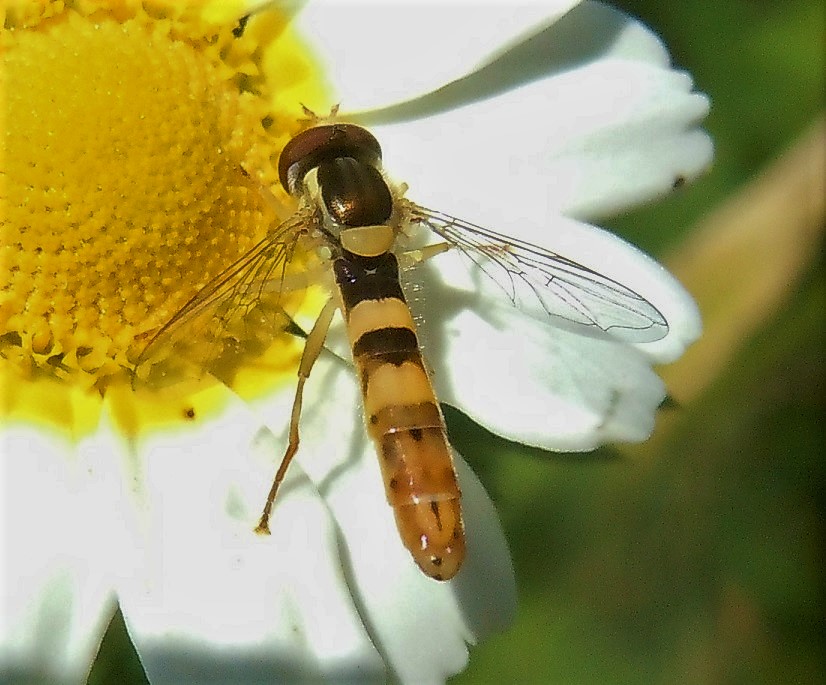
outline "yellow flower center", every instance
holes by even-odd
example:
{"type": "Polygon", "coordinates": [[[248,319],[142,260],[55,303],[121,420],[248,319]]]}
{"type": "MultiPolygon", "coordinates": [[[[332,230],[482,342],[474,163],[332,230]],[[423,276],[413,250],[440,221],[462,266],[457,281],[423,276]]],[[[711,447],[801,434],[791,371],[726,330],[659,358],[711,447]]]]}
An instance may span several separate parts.
{"type": "Polygon", "coordinates": [[[245,22],[224,3],[189,5],[181,3],[89,2],[43,4],[25,1],[6,10],[0,46],[4,100],[0,190],[0,248],[5,276],[0,293],[0,367],[5,415],[25,405],[62,385],[94,392],[98,398],[115,388],[131,389],[134,364],[149,339],[204,285],[255,244],[289,211],[289,200],[278,190],[273,191],[285,209],[273,205],[271,193],[277,175],[272,167],[282,146],[299,127],[300,102],[312,102],[320,87],[304,50],[289,33],[286,19],[270,11],[245,22]]]}

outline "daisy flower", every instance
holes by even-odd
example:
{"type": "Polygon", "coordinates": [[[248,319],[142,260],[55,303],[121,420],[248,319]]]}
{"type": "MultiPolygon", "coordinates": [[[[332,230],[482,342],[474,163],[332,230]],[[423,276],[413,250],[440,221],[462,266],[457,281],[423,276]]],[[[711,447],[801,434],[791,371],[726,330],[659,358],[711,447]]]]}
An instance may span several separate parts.
{"type": "MultiPolygon", "coordinates": [[[[360,396],[339,322],[308,381],[301,421],[302,444],[275,503],[269,538],[252,533],[286,437],[302,341],[265,296],[238,331],[207,329],[170,347],[165,387],[134,378],[135,365],[148,341],[190,298],[296,209],[276,180],[279,150],[302,128],[302,104],[319,114],[339,103],[346,119],[370,128],[382,145],[387,174],[410,185],[410,199],[573,259],[644,297],[668,324],[660,334],[629,341],[567,327],[529,299],[515,302],[453,249],[411,270],[413,309],[438,396],[502,437],[550,450],[587,450],[609,440],[644,440],[666,391],[651,365],[676,359],[701,331],[692,299],[659,264],[588,221],[667,192],[700,173],[711,159],[711,141],[697,128],[709,105],[685,73],[673,70],[661,41],[637,21],[597,3],[555,2],[523,6],[362,7],[309,2],[299,8],[271,3],[5,0],[0,48],[4,100],[0,238],[5,276],[0,303],[1,454],[0,466],[0,675],[43,682],[83,682],[118,603],[150,682],[255,682],[304,679],[440,682],[464,668],[470,645],[507,626],[515,607],[515,583],[507,549],[492,503],[461,457],[456,456],[467,538],[467,559],[449,583],[425,577],[400,542],[360,414],[360,396]],[[221,357],[201,375],[185,372],[223,334],[221,357]]],[[[285,294],[305,330],[324,298],[320,285],[308,283],[285,294]]],[[[296,255],[284,279],[299,278],[308,255],[296,255]]]]}

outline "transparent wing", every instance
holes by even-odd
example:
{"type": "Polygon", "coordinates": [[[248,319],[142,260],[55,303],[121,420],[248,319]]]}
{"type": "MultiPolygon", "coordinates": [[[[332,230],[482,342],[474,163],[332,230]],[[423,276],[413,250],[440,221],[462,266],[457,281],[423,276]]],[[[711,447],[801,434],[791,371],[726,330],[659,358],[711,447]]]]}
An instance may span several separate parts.
{"type": "Polygon", "coordinates": [[[308,233],[316,218],[310,210],[298,212],[286,220],[237,260],[206,284],[151,337],[136,361],[133,375],[136,380],[154,387],[162,387],[185,377],[194,378],[209,373],[225,380],[231,377],[241,360],[251,354],[264,352],[291,321],[284,309],[282,297],[287,266],[291,261],[300,238],[308,233]]]}
{"type": "Polygon", "coordinates": [[[568,258],[532,244],[499,234],[479,226],[440,212],[409,203],[408,211],[411,222],[423,225],[441,237],[450,245],[458,249],[503,291],[515,306],[531,306],[530,300],[549,316],[566,327],[578,328],[587,333],[603,333],[625,342],[651,342],[662,338],[668,333],[668,324],[657,308],[636,292],[616,281],[568,258]]]}

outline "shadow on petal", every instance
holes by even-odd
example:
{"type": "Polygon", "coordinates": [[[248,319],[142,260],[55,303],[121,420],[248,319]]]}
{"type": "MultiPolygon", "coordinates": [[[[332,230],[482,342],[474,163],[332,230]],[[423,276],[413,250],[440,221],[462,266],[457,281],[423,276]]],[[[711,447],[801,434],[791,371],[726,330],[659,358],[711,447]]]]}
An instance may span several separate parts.
{"type": "Polygon", "coordinates": [[[435,91],[416,99],[388,107],[358,114],[358,120],[365,125],[380,125],[427,117],[500,94],[556,73],[564,72],[597,60],[610,50],[630,21],[629,17],[609,7],[589,3],[579,6],[539,33],[508,49],[484,67],[435,91]]]}
{"type": "Polygon", "coordinates": [[[513,622],[516,611],[516,582],[510,554],[496,509],[481,483],[463,458],[456,458],[455,463],[462,490],[462,499],[466,531],[467,555],[463,567],[451,584],[460,611],[475,644],[494,633],[505,630],[513,622]]]}

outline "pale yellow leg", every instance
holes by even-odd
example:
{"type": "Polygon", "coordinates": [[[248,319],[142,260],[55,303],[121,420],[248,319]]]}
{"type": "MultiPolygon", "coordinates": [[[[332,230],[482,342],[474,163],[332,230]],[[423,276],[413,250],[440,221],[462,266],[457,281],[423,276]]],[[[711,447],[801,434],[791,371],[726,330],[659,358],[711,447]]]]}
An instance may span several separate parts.
{"type": "Polygon", "coordinates": [[[288,467],[298,449],[299,443],[299,422],[302,404],[304,385],[309,376],[313,366],[321,352],[330,325],[337,306],[336,301],[332,299],[327,302],[319,315],[312,329],[306,339],[298,371],[298,380],[290,420],[288,445],[269,492],[258,524],[255,529],[256,534],[270,535],[269,519],[278,489],[285,476],[288,467]]]}
{"type": "Polygon", "coordinates": [[[422,248],[408,251],[403,253],[399,256],[399,262],[400,268],[404,269],[412,267],[448,250],[452,247],[447,242],[443,242],[426,246],[422,248]]]}

